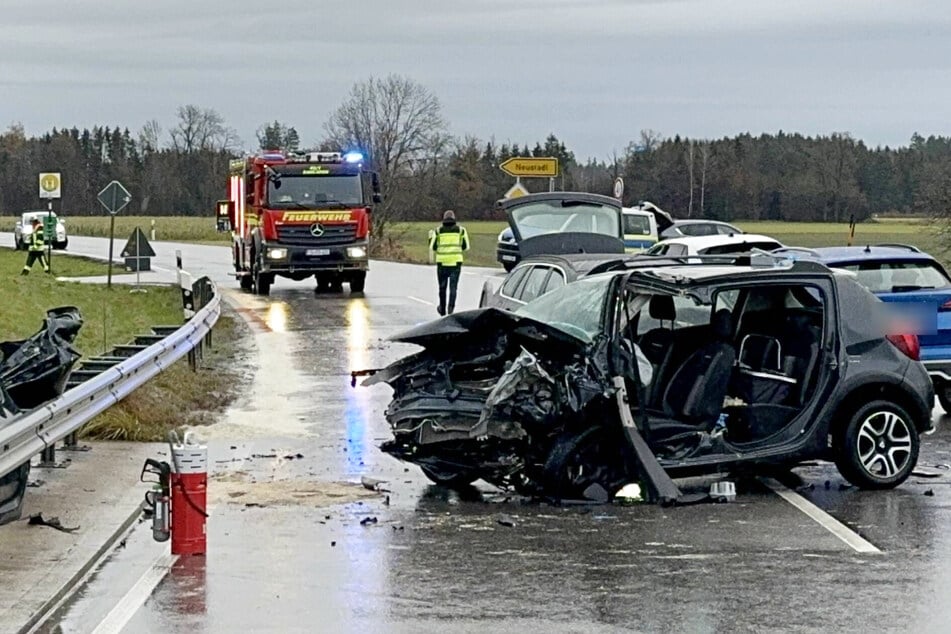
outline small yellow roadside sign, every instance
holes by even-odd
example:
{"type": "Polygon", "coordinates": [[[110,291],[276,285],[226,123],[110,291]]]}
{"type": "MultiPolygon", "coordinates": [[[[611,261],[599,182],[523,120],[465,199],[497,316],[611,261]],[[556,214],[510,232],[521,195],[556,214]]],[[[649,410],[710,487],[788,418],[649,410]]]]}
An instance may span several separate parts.
{"type": "Polygon", "coordinates": [[[518,182],[510,188],[504,195],[504,199],[511,199],[520,197],[526,195],[530,193],[520,182],[518,182]]]}
{"type": "Polygon", "coordinates": [[[508,159],[499,165],[500,169],[510,175],[517,177],[556,177],[558,174],[558,159],[554,157],[514,157],[508,159]]]}
{"type": "Polygon", "coordinates": [[[60,173],[39,173],[39,197],[42,199],[57,199],[61,198],[61,182],[60,173]]]}

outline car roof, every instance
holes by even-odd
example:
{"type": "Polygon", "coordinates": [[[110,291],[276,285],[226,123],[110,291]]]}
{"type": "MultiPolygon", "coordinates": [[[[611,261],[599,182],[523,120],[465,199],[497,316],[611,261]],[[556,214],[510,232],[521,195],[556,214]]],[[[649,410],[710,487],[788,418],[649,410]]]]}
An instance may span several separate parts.
{"type": "MultiPolygon", "coordinates": [[[[783,264],[781,260],[766,255],[762,257],[771,259],[774,265],[757,265],[746,263],[727,263],[723,261],[724,257],[712,258],[705,263],[678,263],[669,258],[660,257],[667,263],[663,264],[639,266],[627,268],[627,272],[636,277],[648,277],[676,283],[689,283],[710,281],[727,277],[739,277],[744,278],[764,276],[815,274],[819,273],[834,277],[855,277],[851,272],[828,268],[824,264],[806,260],[783,264]]],[[[599,275],[609,276],[621,274],[625,271],[609,271],[599,275]]],[[[694,256],[686,259],[698,259],[705,256],[694,256]]],[[[645,262],[646,258],[637,258],[637,262],[645,262]]]]}
{"type": "Polygon", "coordinates": [[[579,253],[577,254],[545,255],[530,256],[519,262],[518,267],[528,264],[539,263],[560,265],[582,275],[604,263],[628,261],[642,256],[638,254],[609,254],[587,253],[579,253]]]}
{"type": "Polygon", "coordinates": [[[924,261],[934,261],[933,257],[911,246],[903,245],[867,245],[865,246],[842,246],[820,247],[810,249],[793,247],[789,249],[790,254],[803,258],[813,257],[825,263],[838,263],[885,260],[924,261]]]}
{"type": "Polygon", "coordinates": [[[679,219],[674,221],[674,226],[678,226],[700,224],[707,224],[724,226],[735,227],[735,226],[729,223],[722,221],[706,219],[679,219]]]}
{"type": "Polygon", "coordinates": [[[681,244],[697,250],[715,246],[760,241],[769,241],[781,244],[778,240],[769,236],[758,234],[740,233],[738,234],[722,234],[702,236],[680,236],[664,240],[662,244],[681,244]]]}

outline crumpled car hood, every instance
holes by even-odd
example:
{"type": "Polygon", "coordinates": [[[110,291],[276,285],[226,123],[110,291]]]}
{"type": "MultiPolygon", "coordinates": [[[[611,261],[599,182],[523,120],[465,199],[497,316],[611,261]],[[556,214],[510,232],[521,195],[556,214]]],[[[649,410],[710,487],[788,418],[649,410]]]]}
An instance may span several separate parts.
{"type": "Polygon", "coordinates": [[[71,346],[83,323],[82,316],[76,307],[67,306],[49,310],[40,330],[28,339],[23,340],[0,342],[0,418],[6,418],[20,410],[32,409],[62,394],[72,368],[82,355],[71,346]]]}

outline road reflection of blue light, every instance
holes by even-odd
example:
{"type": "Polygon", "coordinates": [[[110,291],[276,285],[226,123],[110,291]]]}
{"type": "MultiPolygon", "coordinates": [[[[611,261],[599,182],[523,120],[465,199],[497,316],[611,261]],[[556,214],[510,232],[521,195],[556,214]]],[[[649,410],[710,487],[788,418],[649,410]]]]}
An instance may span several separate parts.
{"type": "MultiPolygon", "coordinates": [[[[367,419],[369,415],[369,395],[366,389],[352,389],[347,386],[346,393],[345,419],[347,448],[346,469],[347,476],[362,475],[365,455],[367,448],[367,419]]],[[[347,332],[347,344],[349,367],[354,370],[368,368],[369,358],[367,345],[370,338],[367,306],[362,298],[354,298],[348,305],[346,314],[347,332]]]]}

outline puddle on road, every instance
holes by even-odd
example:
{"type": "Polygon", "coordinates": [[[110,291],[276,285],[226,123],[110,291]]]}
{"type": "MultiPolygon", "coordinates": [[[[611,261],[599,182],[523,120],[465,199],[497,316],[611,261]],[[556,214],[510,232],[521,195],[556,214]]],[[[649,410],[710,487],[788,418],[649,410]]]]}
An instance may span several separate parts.
{"type": "Polygon", "coordinates": [[[246,472],[233,472],[211,477],[208,488],[209,505],[227,504],[248,507],[260,506],[265,507],[290,506],[317,508],[350,503],[366,499],[381,498],[380,494],[366,489],[362,485],[345,482],[326,482],[298,479],[258,480],[246,472]]]}

